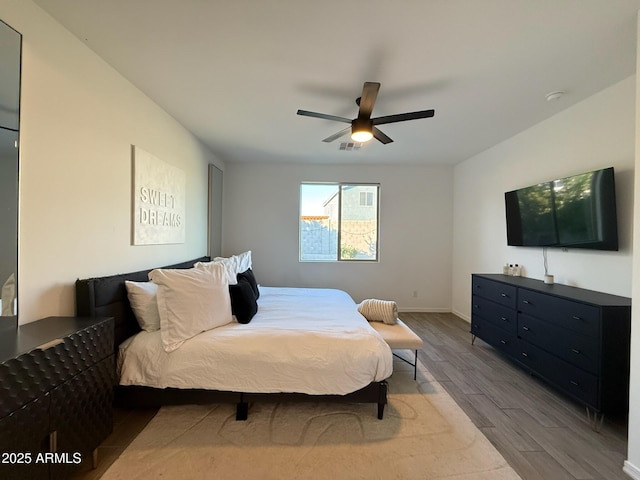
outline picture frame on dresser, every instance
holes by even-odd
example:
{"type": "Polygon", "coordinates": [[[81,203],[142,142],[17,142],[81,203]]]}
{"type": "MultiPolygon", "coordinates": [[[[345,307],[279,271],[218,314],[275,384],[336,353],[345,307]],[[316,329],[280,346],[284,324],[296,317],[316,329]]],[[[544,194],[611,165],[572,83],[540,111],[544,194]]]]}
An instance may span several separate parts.
{"type": "Polygon", "coordinates": [[[471,325],[472,344],[479,338],[532,374],[586,407],[587,416],[594,430],[599,430],[605,415],[626,416],[628,412],[631,308],[630,298],[559,284],[546,284],[539,280],[498,274],[472,274],[471,325]]]}

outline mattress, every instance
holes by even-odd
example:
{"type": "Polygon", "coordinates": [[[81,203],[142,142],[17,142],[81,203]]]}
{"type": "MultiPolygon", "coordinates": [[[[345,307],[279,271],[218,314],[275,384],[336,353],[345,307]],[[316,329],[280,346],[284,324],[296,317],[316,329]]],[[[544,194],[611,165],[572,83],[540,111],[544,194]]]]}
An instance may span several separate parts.
{"type": "Polygon", "coordinates": [[[392,355],[388,345],[357,310],[356,304],[346,292],[333,289],[261,287],[258,312],[248,324],[232,323],[203,332],[188,340],[178,349],[169,353],[164,351],[159,332],[141,332],[123,342],[119,349],[120,384],[149,386],[159,388],[196,388],[251,393],[302,393],[314,395],[345,394],[358,390],[373,382],[387,379],[392,374],[392,355]]]}

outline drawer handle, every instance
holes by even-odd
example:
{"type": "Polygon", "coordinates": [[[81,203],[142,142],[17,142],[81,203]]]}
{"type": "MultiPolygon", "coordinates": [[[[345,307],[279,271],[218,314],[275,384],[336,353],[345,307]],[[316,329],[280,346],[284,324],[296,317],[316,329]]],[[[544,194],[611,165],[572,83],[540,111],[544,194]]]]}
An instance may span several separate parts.
{"type": "Polygon", "coordinates": [[[508,342],[504,340],[500,340],[500,342],[504,345],[508,344],[506,343],[508,342]]]}
{"type": "Polygon", "coordinates": [[[505,298],[509,296],[508,295],[504,293],[501,293],[501,297],[505,298]]]}
{"type": "Polygon", "coordinates": [[[577,382],[573,380],[571,380],[570,383],[575,386],[579,386],[579,382],[577,382]]]}
{"type": "Polygon", "coordinates": [[[572,319],[577,320],[582,320],[582,318],[578,316],[572,316],[572,319]]]}
{"type": "Polygon", "coordinates": [[[528,331],[530,330],[529,327],[528,328],[525,324],[522,328],[523,330],[528,331]]]}
{"type": "Polygon", "coordinates": [[[507,321],[509,320],[505,317],[501,317],[501,320],[506,322],[507,321]]]}
{"type": "Polygon", "coordinates": [[[580,350],[572,348],[571,351],[572,352],[576,354],[580,354],[581,353],[580,350]]]}
{"type": "Polygon", "coordinates": [[[530,303],[530,301],[526,300],[521,301],[525,304],[529,305],[530,303]]]}
{"type": "Polygon", "coordinates": [[[479,309],[479,306],[476,304],[473,305],[474,309],[479,309]]]}
{"type": "Polygon", "coordinates": [[[524,357],[528,357],[528,354],[524,352],[523,352],[520,354],[524,357]]]}

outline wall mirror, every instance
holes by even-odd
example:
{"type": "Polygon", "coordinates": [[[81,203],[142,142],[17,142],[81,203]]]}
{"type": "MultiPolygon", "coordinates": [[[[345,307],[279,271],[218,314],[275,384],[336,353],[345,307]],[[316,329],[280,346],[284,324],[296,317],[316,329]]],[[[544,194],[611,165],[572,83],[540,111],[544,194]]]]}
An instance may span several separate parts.
{"type": "Polygon", "coordinates": [[[0,295],[0,327],[11,322],[17,323],[18,259],[18,165],[20,97],[21,53],[22,35],[0,20],[0,286],[1,290],[0,295]]]}

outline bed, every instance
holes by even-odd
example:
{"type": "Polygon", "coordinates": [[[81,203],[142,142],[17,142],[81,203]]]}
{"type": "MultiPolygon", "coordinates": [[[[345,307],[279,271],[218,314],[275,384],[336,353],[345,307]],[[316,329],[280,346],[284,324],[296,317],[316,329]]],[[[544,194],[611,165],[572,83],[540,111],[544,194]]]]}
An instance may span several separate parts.
{"type": "MultiPolygon", "coordinates": [[[[125,281],[146,282],[151,269],[132,273],[78,280],[76,284],[77,316],[107,316],[115,318],[115,348],[118,358],[120,385],[116,386],[115,398],[118,405],[130,407],[155,407],[168,404],[230,402],[236,403],[236,419],[247,419],[249,404],[256,401],[307,400],[340,401],[377,404],[377,417],[382,420],[387,398],[387,379],[392,373],[392,356],[388,345],[357,311],[355,304],[349,295],[339,290],[323,289],[260,287],[258,310],[250,323],[244,324],[235,321],[200,333],[169,353],[163,349],[159,331],[141,331],[128,298],[125,281]]],[[[205,257],[163,268],[174,269],[190,269],[196,262],[208,262],[209,258],[205,257]]]]}

